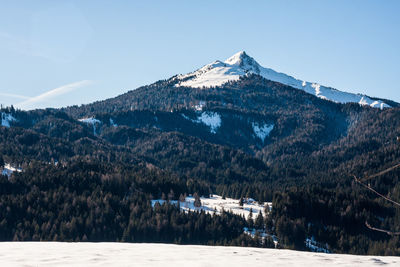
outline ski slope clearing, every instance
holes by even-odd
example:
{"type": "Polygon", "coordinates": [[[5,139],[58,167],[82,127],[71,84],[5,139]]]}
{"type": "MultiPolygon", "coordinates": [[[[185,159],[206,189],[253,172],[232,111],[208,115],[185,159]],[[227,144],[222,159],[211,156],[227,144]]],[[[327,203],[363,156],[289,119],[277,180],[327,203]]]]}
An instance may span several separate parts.
{"type": "Polygon", "coordinates": [[[67,266],[144,266],[148,267],[155,266],[171,267],[182,266],[205,266],[209,267],[218,266],[241,267],[246,266],[257,267],[274,266],[287,267],[298,266],[317,267],[363,266],[367,267],[384,265],[388,267],[400,266],[400,257],[357,256],[353,255],[327,254],[284,250],[236,247],[197,246],[187,245],[158,244],[102,243],[72,243],[50,242],[5,242],[0,244],[0,266],[50,266],[54,267],[67,266]]]}
{"type": "Polygon", "coordinates": [[[316,83],[300,80],[286,74],[277,72],[274,70],[269,68],[265,68],[260,65],[251,57],[247,55],[244,51],[240,51],[223,62],[218,60],[203,67],[194,72],[183,75],[179,75],[176,79],[181,80],[177,85],[198,88],[220,86],[229,81],[239,80],[241,76],[244,76],[248,74],[257,74],[269,80],[277,82],[299,89],[323,99],[333,101],[339,103],[347,103],[352,102],[377,108],[388,108],[390,106],[382,101],[372,99],[365,95],[345,92],[337,90],[333,88],[320,85],[316,83]]]}
{"type": "MultiPolygon", "coordinates": [[[[270,210],[273,204],[270,202],[265,202],[262,204],[257,203],[257,202],[250,198],[244,200],[242,208],[239,204],[239,199],[235,199],[229,198],[224,199],[220,196],[216,195],[212,195],[211,197],[200,197],[201,205],[200,207],[195,207],[194,204],[195,199],[191,196],[185,198],[185,201],[180,202],[180,206],[181,210],[186,211],[198,211],[203,210],[207,213],[219,215],[223,210],[228,211],[241,216],[248,217],[252,211],[253,217],[254,219],[260,211],[265,216],[265,208],[268,206],[270,210]]],[[[166,201],[158,199],[159,200],[152,200],[152,204],[153,208],[157,201],[161,205],[166,201]]],[[[177,201],[172,200],[169,202],[177,206],[177,201]]]]}

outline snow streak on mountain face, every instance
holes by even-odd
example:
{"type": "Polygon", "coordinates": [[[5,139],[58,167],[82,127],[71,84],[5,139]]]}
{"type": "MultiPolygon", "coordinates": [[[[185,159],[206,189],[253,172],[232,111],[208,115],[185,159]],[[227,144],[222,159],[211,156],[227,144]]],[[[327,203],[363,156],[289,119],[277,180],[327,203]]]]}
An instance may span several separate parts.
{"type": "Polygon", "coordinates": [[[358,103],[362,105],[368,105],[372,107],[381,108],[390,107],[389,105],[379,100],[372,99],[365,95],[349,93],[340,91],[333,88],[323,86],[316,83],[313,83],[300,80],[286,74],[277,72],[271,69],[262,67],[253,58],[249,56],[243,51],[237,53],[223,62],[218,60],[201,68],[194,72],[185,75],[181,75],[176,78],[182,81],[178,83],[177,86],[183,86],[200,88],[205,87],[219,86],[229,81],[239,80],[240,76],[243,76],[247,74],[257,74],[269,80],[277,82],[299,89],[323,99],[341,103],[346,103],[351,102],[358,103]]]}

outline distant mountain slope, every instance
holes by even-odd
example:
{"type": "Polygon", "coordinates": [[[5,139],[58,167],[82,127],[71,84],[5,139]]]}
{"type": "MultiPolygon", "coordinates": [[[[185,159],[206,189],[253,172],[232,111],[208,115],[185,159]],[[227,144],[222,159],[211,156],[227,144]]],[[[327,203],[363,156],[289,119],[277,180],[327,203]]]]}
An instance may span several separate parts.
{"type": "MultiPolygon", "coordinates": [[[[313,139],[313,145],[307,146],[302,146],[305,151],[312,151],[320,145],[329,143],[345,134],[350,121],[345,106],[317,98],[300,90],[275,82],[269,81],[257,75],[243,76],[239,81],[230,82],[219,87],[206,90],[197,88],[177,87],[170,81],[162,81],[127,93],[115,98],[87,105],[65,109],[71,116],[78,120],[94,116],[105,124],[109,125],[110,119],[118,125],[140,128],[149,128],[153,127],[166,131],[178,131],[188,135],[195,136],[213,143],[227,145],[253,153],[267,145],[276,145],[285,148],[288,140],[302,140],[306,143],[311,144],[308,140],[313,139]]],[[[289,148],[294,149],[296,145],[289,148]]]]}
{"type": "Polygon", "coordinates": [[[186,86],[200,88],[207,87],[220,86],[229,81],[237,80],[242,76],[249,74],[257,74],[269,80],[277,82],[299,89],[323,99],[330,100],[339,103],[347,103],[351,102],[358,103],[362,105],[368,105],[372,107],[381,108],[389,107],[391,106],[382,101],[373,99],[365,95],[359,94],[355,94],[344,92],[328,87],[320,85],[316,83],[308,82],[297,79],[283,73],[277,72],[269,68],[265,68],[258,64],[253,58],[249,56],[243,51],[237,53],[223,62],[218,60],[201,68],[194,72],[184,75],[177,76],[176,79],[179,81],[177,86],[186,86]]]}

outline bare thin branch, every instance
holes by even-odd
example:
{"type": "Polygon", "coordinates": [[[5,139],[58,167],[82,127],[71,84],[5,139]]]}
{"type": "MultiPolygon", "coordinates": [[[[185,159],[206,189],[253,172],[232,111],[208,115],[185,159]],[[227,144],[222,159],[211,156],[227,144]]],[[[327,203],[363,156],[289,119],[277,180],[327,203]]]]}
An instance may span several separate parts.
{"type": "Polygon", "coordinates": [[[358,178],[354,175],[353,175],[355,179],[356,183],[357,182],[364,187],[371,191],[377,195],[390,202],[400,207],[400,203],[393,200],[389,198],[378,192],[374,189],[368,185],[364,183],[358,178]]]}
{"type": "Polygon", "coordinates": [[[400,163],[398,164],[393,166],[382,171],[372,175],[366,177],[359,180],[364,181],[369,180],[377,177],[382,175],[395,169],[399,167],[400,167],[400,163]]]}
{"type": "Polygon", "coordinates": [[[387,234],[391,236],[398,235],[400,235],[400,232],[394,232],[378,228],[374,227],[372,227],[366,220],[365,223],[366,227],[372,230],[382,232],[387,234]]]}

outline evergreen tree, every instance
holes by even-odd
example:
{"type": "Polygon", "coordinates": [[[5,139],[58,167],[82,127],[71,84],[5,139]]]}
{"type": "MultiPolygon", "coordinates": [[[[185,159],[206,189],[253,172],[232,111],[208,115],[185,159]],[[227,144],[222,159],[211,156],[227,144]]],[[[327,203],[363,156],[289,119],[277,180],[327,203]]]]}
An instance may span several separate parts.
{"type": "Polygon", "coordinates": [[[201,201],[199,196],[197,192],[196,193],[195,192],[193,196],[194,198],[194,206],[198,208],[201,207],[201,201]]]}
{"type": "Polygon", "coordinates": [[[243,207],[244,203],[244,201],[243,197],[240,197],[239,202],[240,203],[238,203],[240,207],[243,207]]]}
{"type": "Polygon", "coordinates": [[[250,210],[250,212],[248,216],[247,223],[249,228],[252,229],[254,228],[253,212],[252,208],[251,207],[250,210]]]}
{"type": "Polygon", "coordinates": [[[257,216],[255,222],[255,227],[256,229],[260,229],[260,230],[264,229],[264,221],[263,216],[261,211],[260,211],[257,216]]]}

